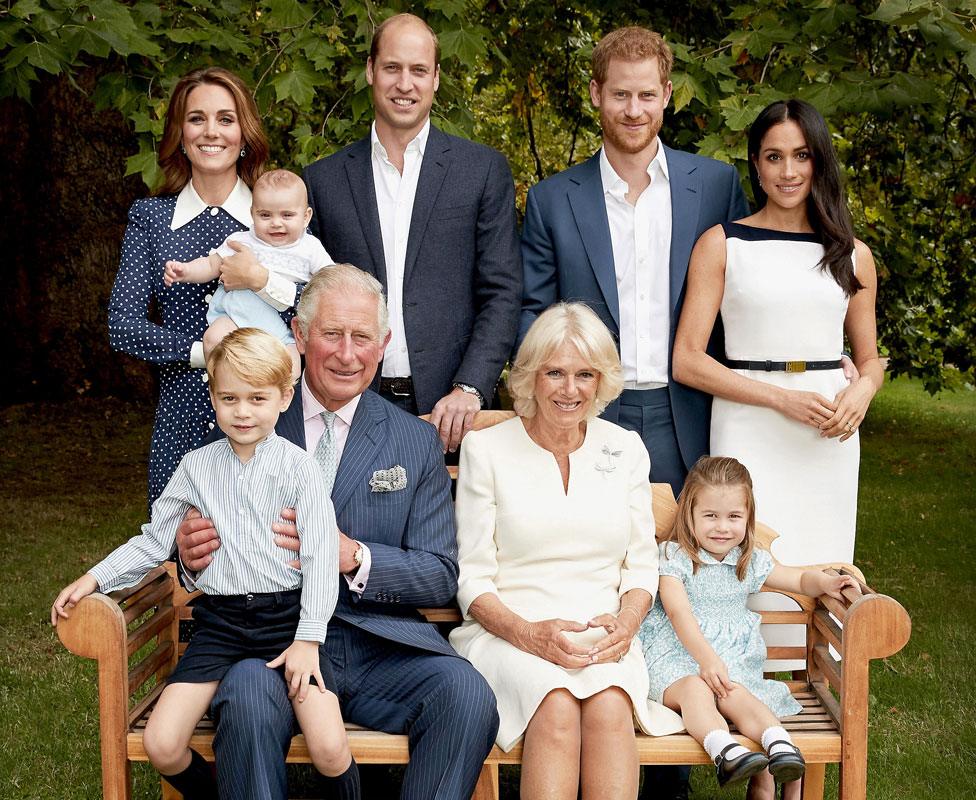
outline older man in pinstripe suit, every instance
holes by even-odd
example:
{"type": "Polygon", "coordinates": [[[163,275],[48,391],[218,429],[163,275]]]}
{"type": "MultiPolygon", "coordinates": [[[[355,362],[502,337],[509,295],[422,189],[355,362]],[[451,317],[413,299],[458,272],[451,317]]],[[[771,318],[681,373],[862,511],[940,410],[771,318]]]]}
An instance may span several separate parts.
{"type": "MultiPolygon", "coordinates": [[[[374,278],[350,265],[339,265],[316,274],[306,287],[293,326],[298,347],[307,360],[298,398],[280,418],[276,432],[313,452],[334,485],[331,492],[340,533],[340,597],[325,643],[336,677],[344,719],[375,729],[410,735],[411,760],[402,785],[401,798],[470,798],[482,763],[493,742],[498,722],[493,694],[483,679],[414,609],[445,604],[455,595],[458,574],[454,518],[440,441],[434,428],[401,410],[368,390],[389,337],[383,291],[374,278]]],[[[294,724],[283,681],[259,661],[239,664],[224,678],[213,707],[218,723],[215,749],[221,798],[285,799],[287,793],[284,759],[294,724]]],[[[178,542],[183,563],[190,569],[203,569],[220,539],[205,520],[184,522],[178,542]]],[[[295,548],[295,527],[289,522],[276,526],[280,545],[295,548]]]]}

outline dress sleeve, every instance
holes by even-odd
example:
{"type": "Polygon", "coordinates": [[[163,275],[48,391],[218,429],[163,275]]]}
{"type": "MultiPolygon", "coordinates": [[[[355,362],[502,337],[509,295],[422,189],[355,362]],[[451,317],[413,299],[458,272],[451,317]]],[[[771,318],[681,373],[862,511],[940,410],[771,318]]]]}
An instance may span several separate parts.
{"type": "Polygon", "coordinates": [[[692,566],[691,561],[677,542],[661,542],[660,549],[659,574],[678,578],[683,584],[687,584],[688,580],[692,573],[692,566]]]}
{"type": "Polygon", "coordinates": [[[164,260],[156,250],[147,201],[137,201],[130,209],[128,223],[121,247],[121,261],[112,291],[108,311],[109,339],[113,349],[153,363],[188,362],[194,338],[148,320],[150,306],[162,281],[162,266],[164,260]]]}
{"type": "Polygon", "coordinates": [[[455,507],[458,527],[457,534],[460,571],[457,598],[462,613],[467,616],[470,605],[479,596],[486,593],[498,595],[494,581],[497,571],[497,548],[495,542],[496,503],[494,477],[487,448],[482,447],[484,436],[472,431],[462,441],[455,507]]]}
{"type": "Polygon", "coordinates": [[[759,547],[755,547],[751,557],[747,578],[749,582],[749,592],[754,593],[759,591],[773,568],[774,562],[769,551],[759,547]]]}
{"type": "Polygon", "coordinates": [[[650,469],[648,453],[637,433],[630,433],[623,447],[632,449],[636,456],[631,459],[631,469],[626,478],[629,484],[629,501],[630,533],[628,546],[621,568],[621,578],[619,592],[621,596],[631,589],[643,589],[655,597],[658,586],[658,550],[655,538],[655,526],[652,508],[652,497],[648,479],[650,469]]]}

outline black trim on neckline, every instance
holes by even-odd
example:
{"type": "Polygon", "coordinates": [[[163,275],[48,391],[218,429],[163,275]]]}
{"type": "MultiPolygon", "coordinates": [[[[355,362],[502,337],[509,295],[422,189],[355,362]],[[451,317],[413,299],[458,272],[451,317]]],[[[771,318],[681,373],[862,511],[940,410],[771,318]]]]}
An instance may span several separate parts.
{"type": "Polygon", "coordinates": [[[768,240],[789,241],[796,241],[820,243],[817,233],[797,232],[791,232],[757,227],[734,222],[726,222],[721,224],[727,238],[734,238],[746,241],[764,241],[768,240]]]}

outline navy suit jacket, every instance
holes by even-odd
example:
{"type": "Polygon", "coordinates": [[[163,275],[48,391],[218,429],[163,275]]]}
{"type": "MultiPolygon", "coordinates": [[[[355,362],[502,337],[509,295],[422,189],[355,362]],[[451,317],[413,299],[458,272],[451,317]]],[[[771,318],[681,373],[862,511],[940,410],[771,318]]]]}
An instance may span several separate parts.
{"type": "MultiPolygon", "coordinates": [[[[402,311],[418,412],[427,414],[439,399],[449,393],[455,381],[473,385],[489,403],[516,337],[522,290],[522,277],[515,212],[513,179],[504,155],[490,148],[446,134],[431,126],[418,180],[407,244],[403,283],[402,311]]],[[[337,262],[348,262],[375,276],[387,291],[386,264],[373,178],[370,140],[369,136],[306,168],[304,176],[313,213],[310,228],[337,262]]]]}
{"type": "MultiPolygon", "coordinates": [[[[556,301],[584,301],[601,317],[619,344],[619,307],[611,239],[600,169],[600,152],[586,161],[540,183],[529,191],[522,240],[524,286],[518,343],[538,315],[556,301]]],[[[716,224],[745,217],[749,210],[736,170],[728,164],[665,147],[671,189],[672,221],[670,260],[670,316],[669,353],[673,348],[674,338],[683,302],[689,261],[693,246],[702,233],[716,224]]],[[[669,389],[674,425],[683,461],[688,469],[708,448],[711,396],[674,382],[669,358],[669,389]]],[[[708,351],[724,359],[721,327],[717,323],[708,351]]],[[[616,422],[619,405],[614,402],[602,416],[616,422]]]]}
{"type": "MultiPolygon", "coordinates": [[[[367,586],[362,596],[350,591],[345,579],[341,579],[335,617],[386,639],[445,655],[458,655],[432,624],[425,622],[415,608],[447,605],[456,595],[458,571],[455,519],[440,440],[434,427],[400,410],[369,390],[362,394],[343,452],[332,493],[339,530],[369,547],[372,561],[367,586]],[[375,471],[400,465],[406,470],[407,488],[389,492],[372,492],[369,481],[375,471]]],[[[304,418],[300,391],[296,391],[295,398],[275,426],[278,434],[305,449],[304,418]]]]}

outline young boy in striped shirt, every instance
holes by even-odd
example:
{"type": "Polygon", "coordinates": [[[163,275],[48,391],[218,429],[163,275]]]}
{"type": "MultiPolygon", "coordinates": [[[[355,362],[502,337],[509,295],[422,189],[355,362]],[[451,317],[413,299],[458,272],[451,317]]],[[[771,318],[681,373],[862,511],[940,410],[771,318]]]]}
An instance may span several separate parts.
{"type": "Polygon", "coordinates": [[[145,749],[154,767],[188,800],[216,797],[216,786],[209,765],[188,746],[192,732],[209,707],[223,675],[234,664],[246,658],[260,658],[283,671],[296,717],[304,734],[313,764],[324,777],[326,797],[359,800],[359,773],[349,751],[328,658],[320,648],[336,603],[338,590],[338,528],[321,470],[304,450],[275,434],[275,424],[293,398],[291,357],[280,341],[254,327],[233,330],[207,358],[210,393],[218,424],[227,438],[187,453],[153,508],[149,525],[57,595],[50,614],[53,625],[84,597],[97,590],[104,593],[132,586],[172,554],[178,525],[192,505],[226,534],[210,565],[194,578],[203,595],[195,606],[196,630],[150,716],[144,735],[145,749]],[[295,507],[302,529],[301,572],[288,565],[293,555],[275,544],[271,527],[284,507],[295,507]],[[319,691],[309,691],[313,679],[319,691]]]}

